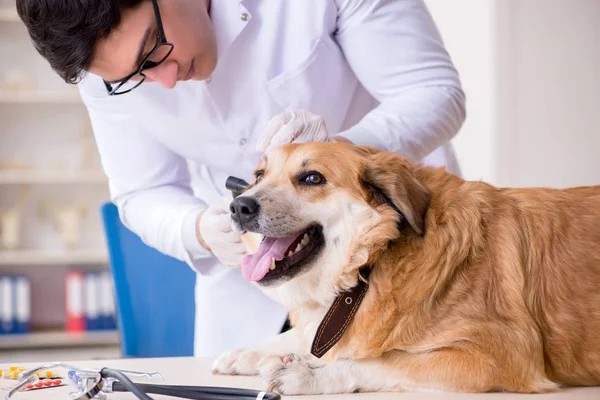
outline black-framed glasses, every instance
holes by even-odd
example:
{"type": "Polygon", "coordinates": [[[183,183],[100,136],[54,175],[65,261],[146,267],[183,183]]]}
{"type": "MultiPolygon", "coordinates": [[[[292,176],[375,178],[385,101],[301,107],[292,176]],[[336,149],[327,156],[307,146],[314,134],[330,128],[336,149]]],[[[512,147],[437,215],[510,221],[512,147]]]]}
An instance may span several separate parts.
{"type": "Polygon", "coordinates": [[[108,82],[103,80],[109,95],[119,95],[127,93],[140,86],[145,81],[146,77],[142,71],[153,68],[159,65],[168,58],[173,50],[174,45],[166,40],[157,0],[152,0],[157,26],[158,35],[157,36],[157,41],[154,47],[146,57],[141,62],[137,70],[117,83],[114,87],[108,82]],[[139,81],[134,79],[139,77],[139,81]]]}

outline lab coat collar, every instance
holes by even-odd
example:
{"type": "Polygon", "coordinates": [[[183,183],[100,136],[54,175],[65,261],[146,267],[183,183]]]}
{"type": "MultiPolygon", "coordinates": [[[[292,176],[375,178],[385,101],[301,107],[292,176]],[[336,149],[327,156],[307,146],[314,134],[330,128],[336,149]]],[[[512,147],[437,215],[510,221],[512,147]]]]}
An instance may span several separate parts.
{"type": "Polygon", "coordinates": [[[209,13],[213,27],[217,43],[218,57],[221,58],[226,54],[231,45],[251,20],[252,16],[244,4],[244,0],[237,1],[225,0],[212,0],[209,13]]]}

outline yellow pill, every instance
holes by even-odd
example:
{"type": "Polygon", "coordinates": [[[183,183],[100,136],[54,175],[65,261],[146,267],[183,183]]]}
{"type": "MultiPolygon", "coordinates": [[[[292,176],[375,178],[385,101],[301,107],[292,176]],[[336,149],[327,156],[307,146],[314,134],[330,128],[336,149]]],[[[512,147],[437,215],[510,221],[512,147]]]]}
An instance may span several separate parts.
{"type": "Polygon", "coordinates": [[[23,368],[19,368],[18,371],[21,372],[25,371],[27,369],[23,368]]]}
{"type": "Polygon", "coordinates": [[[4,371],[2,370],[0,370],[0,376],[1,378],[4,374],[4,371]]]}
{"type": "Polygon", "coordinates": [[[19,372],[17,371],[11,371],[11,377],[12,379],[16,379],[18,376],[19,372]]]}
{"type": "Polygon", "coordinates": [[[17,371],[18,369],[18,367],[14,366],[9,367],[9,370],[12,371],[17,371]]]}
{"type": "Polygon", "coordinates": [[[35,374],[37,377],[40,377],[41,375],[39,371],[36,371],[35,374]]]}
{"type": "Polygon", "coordinates": [[[52,371],[46,371],[45,373],[46,377],[47,377],[49,378],[53,376],[53,375],[52,371]]]}

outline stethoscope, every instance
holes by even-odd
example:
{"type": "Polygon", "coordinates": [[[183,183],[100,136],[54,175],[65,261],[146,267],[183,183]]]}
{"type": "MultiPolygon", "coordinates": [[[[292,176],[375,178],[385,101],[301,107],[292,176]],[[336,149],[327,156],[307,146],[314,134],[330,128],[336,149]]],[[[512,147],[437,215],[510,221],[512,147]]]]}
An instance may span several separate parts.
{"type": "Polygon", "coordinates": [[[244,389],[224,387],[190,386],[151,384],[135,383],[127,376],[152,378],[161,374],[157,373],[147,373],[106,368],[98,369],[83,369],[61,362],[51,363],[20,373],[18,377],[18,383],[5,396],[5,400],[11,400],[13,395],[29,385],[37,383],[39,379],[38,373],[46,369],[62,367],[68,369],[68,377],[71,384],[76,387],[76,392],[71,393],[71,400],[106,399],[106,394],[116,392],[131,392],[140,400],[154,400],[147,394],[155,394],[194,400],[222,400],[226,399],[247,400],[280,400],[280,395],[276,393],[244,389]]]}

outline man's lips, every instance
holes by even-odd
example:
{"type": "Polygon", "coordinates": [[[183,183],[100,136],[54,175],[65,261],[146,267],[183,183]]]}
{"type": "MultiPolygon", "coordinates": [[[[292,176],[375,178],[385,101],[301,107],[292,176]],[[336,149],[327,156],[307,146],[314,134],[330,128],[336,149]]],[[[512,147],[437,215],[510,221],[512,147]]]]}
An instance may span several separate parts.
{"type": "Polygon", "coordinates": [[[184,78],[183,80],[185,81],[189,80],[193,77],[195,72],[195,68],[194,61],[192,60],[189,71],[188,72],[184,78]]]}

